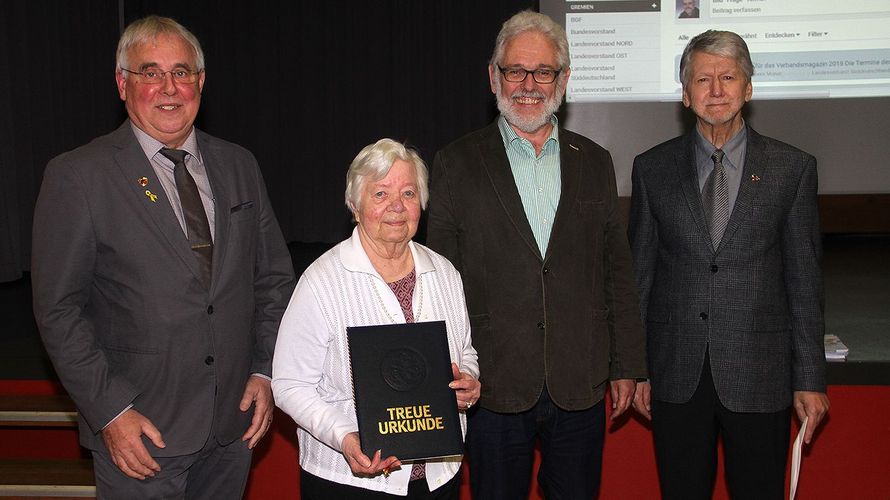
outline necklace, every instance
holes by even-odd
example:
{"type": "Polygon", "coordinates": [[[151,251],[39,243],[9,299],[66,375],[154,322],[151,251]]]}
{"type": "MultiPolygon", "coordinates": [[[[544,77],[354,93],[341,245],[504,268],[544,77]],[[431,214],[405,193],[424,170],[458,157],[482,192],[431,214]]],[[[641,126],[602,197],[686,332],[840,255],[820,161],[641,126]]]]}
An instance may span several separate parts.
{"type": "MultiPolygon", "coordinates": [[[[375,282],[375,279],[371,274],[366,274],[370,286],[379,305],[384,314],[392,320],[392,323],[400,323],[400,319],[398,316],[390,314],[382,297],[379,293],[378,288],[375,282]]],[[[411,271],[415,273],[415,287],[419,301],[416,314],[414,314],[414,321],[416,322],[421,316],[423,304],[423,289],[421,280],[416,276],[416,271],[411,271]]],[[[411,307],[413,308],[413,297],[411,307]]]]}

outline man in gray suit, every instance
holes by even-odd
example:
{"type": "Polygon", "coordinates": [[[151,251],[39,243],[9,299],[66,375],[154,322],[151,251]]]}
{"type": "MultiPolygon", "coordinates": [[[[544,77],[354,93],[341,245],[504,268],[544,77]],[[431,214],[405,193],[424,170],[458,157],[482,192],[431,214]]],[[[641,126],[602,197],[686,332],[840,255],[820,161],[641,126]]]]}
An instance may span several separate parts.
{"type": "Polygon", "coordinates": [[[540,440],[542,460],[538,481],[548,498],[584,499],[596,496],[599,486],[605,423],[604,392],[611,389],[613,419],[629,408],[637,377],[645,377],[644,343],[629,248],[618,210],[615,178],[610,153],[590,140],[560,127],[554,114],[561,104],[570,72],[567,40],[563,28],[544,15],[528,11],[515,15],[502,26],[489,67],[490,84],[502,116],[494,123],[455,141],[437,154],[432,171],[428,235],[428,245],[448,257],[462,274],[475,347],[479,354],[482,389],[478,410],[470,414],[467,439],[473,497],[488,499],[527,498],[536,440],[540,440]]]}
{"type": "Polygon", "coordinates": [[[270,386],[271,362],[279,321],[295,284],[291,262],[254,157],[247,150],[194,129],[205,77],[203,52],[193,34],[171,19],[152,16],[132,23],[122,35],[118,45],[116,82],[130,119],[115,131],[52,160],[47,166],[34,217],[32,274],[35,313],[44,343],[62,382],[78,407],[81,444],[93,452],[98,497],[103,498],[241,498],[246,482],[253,448],[270,427],[274,407],[270,386]]]}
{"type": "Polygon", "coordinates": [[[679,63],[684,103],[697,115],[696,129],[639,155],[634,161],[632,206],[629,231],[647,336],[650,382],[639,384],[633,406],[651,419],[663,498],[711,499],[715,476],[717,439],[722,436],[726,459],[726,476],[732,498],[782,499],[792,403],[800,420],[809,419],[805,439],[808,444],[829,406],[825,390],[820,234],[816,200],[817,179],[815,158],[795,148],[757,133],[745,124],[740,111],[751,96],[753,67],[745,41],[732,32],[708,31],[690,40],[679,63]]]}

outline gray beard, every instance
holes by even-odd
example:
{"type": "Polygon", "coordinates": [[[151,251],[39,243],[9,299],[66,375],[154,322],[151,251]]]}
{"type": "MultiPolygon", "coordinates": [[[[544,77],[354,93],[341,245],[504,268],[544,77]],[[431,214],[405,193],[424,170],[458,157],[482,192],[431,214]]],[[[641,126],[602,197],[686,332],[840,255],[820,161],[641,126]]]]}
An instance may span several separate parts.
{"type": "Polygon", "coordinates": [[[544,126],[550,123],[551,116],[559,109],[565,90],[556,82],[553,84],[558,85],[557,91],[549,98],[545,98],[543,94],[536,92],[526,92],[521,90],[517,90],[510,96],[503,95],[500,79],[495,81],[497,107],[499,111],[505,118],[509,124],[515,127],[524,133],[531,134],[537,131],[544,126]],[[544,99],[544,108],[540,114],[527,118],[524,117],[514,110],[512,99],[521,96],[544,99]]]}

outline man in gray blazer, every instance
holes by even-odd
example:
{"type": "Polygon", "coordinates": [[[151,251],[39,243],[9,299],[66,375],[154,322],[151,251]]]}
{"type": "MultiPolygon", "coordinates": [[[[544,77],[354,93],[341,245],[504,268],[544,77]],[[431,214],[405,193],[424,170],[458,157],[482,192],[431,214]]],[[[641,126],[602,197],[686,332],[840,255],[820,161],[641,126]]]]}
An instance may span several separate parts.
{"type": "Polygon", "coordinates": [[[644,342],[629,248],[617,205],[616,183],[610,153],[592,141],[562,128],[553,114],[561,104],[570,72],[567,42],[563,28],[544,15],[528,11],[515,15],[502,26],[489,67],[490,81],[501,115],[495,123],[455,141],[436,155],[432,172],[427,244],[450,259],[462,274],[475,346],[479,354],[482,389],[478,410],[470,414],[467,441],[473,497],[488,499],[520,499],[528,495],[535,443],[539,439],[543,457],[538,480],[548,498],[582,499],[596,496],[599,485],[605,423],[603,397],[608,386],[611,390],[613,419],[629,408],[637,377],[645,377],[644,342]]]}
{"type": "Polygon", "coordinates": [[[279,321],[295,283],[291,262],[254,157],[247,150],[194,129],[205,75],[203,54],[196,37],[172,19],[153,16],[132,23],[122,35],[118,46],[116,82],[130,118],[115,131],[52,160],[47,166],[34,217],[32,274],[35,314],[44,343],[62,382],[78,407],[81,444],[93,452],[99,498],[241,498],[249,470],[252,449],[270,427],[274,407],[270,386],[271,362],[279,321]]]}
{"type": "Polygon", "coordinates": [[[825,391],[820,233],[816,201],[817,179],[815,158],[795,148],[759,134],[745,124],[740,111],[751,96],[753,67],[745,41],[732,32],[707,31],[690,40],[679,63],[684,103],[697,115],[696,129],[639,155],[634,161],[632,206],[629,231],[647,336],[650,382],[639,384],[633,406],[651,419],[663,498],[711,499],[716,469],[717,438],[723,438],[729,491],[733,498],[782,499],[792,403],[800,420],[809,419],[805,439],[808,444],[829,406],[825,391]]]}

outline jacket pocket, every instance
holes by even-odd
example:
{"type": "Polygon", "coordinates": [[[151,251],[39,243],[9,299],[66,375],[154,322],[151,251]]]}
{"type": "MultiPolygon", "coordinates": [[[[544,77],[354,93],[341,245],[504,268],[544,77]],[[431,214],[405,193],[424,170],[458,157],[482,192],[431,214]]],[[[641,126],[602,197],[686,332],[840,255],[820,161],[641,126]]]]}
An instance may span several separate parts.
{"type": "Polygon", "coordinates": [[[230,214],[234,214],[237,212],[253,208],[255,204],[254,201],[248,201],[235,206],[231,207],[230,212],[230,214]]]}
{"type": "Polygon", "coordinates": [[[605,202],[601,200],[579,200],[577,203],[578,211],[582,213],[591,213],[599,211],[600,212],[604,210],[605,206],[605,202]]]}

